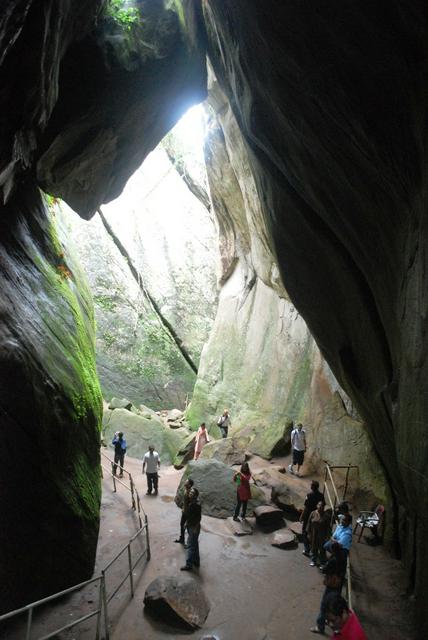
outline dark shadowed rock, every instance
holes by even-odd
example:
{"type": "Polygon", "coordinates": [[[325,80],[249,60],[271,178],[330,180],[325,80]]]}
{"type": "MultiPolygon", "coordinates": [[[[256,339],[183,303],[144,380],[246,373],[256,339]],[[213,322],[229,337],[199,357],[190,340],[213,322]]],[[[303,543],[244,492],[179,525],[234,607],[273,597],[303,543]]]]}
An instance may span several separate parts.
{"type": "Polygon", "coordinates": [[[179,470],[188,462],[193,459],[195,445],[195,441],[196,435],[194,431],[185,438],[180,447],[173,461],[174,467],[179,470]]]}
{"type": "Polygon", "coordinates": [[[283,530],[275,533],[272,539],[271,545],[278,548],[283,549],[294,549],[298,546],[296,536],[292,531],[288,530],[283,530]]]}
{"type": "Polygon", "coordinates": [[[278,507],[263,505],[265,506],[259,506],[254,509],[254,515],[255,515],[257,524],[264,529],[278,528],[283,526],[284,522],[283,518],[284,516],[283,511],[277,508],[278,507]]]}
{"type": "MultiPolygon", "coordinates": [[[[200,500],[203,514],[221,518],[227,518],[233,513],[236,502],[236,486],[233,482],[233,478],[235,471],[223,463],[214,459],[210,460],[199,459],[198,461],[193,461],[188,464],[178,488],[175,500],[178,506],[182,506],[182,495],[184,483],[188,477],[191,477],[200,493],[200,500]]],[[[250,516],[255,506],[265,503],[266,501],[264,494],[259,488],[251,484],[252,499],[248,503],[248,512],[250,516]]]]}
{"type": "Polygon", "coordinates": [[[147,611],[164,622],[173,626],[184,626],[193,630],[202,627],[211,608],[199,583],[192,579],[182,576],[160,576],[150,583],[145,592],[144,603],[147,611]]]}
{"type": "Polygon", "coordinates": [[[293,487],[283,482],[272,487],[271,494],[272,502],[289,515],[293,517],[298,517],[301,509],[303,508],[304,500],[304,496],[293,487]]]}

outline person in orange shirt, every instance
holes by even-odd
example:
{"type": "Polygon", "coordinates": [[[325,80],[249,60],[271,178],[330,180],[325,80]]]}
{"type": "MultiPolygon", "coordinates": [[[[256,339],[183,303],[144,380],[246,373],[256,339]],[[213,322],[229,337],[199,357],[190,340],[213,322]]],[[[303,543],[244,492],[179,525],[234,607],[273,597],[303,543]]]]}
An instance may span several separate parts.
{"type": "Polygon", "coordinates": [[[355,613],[349,609],[346,600],[337,593],[331,593],[326,599],[325,603],[326,619],[328,624],[335,633],[335,637],[344,640],[367,640],[367,637],[355,613]]]}

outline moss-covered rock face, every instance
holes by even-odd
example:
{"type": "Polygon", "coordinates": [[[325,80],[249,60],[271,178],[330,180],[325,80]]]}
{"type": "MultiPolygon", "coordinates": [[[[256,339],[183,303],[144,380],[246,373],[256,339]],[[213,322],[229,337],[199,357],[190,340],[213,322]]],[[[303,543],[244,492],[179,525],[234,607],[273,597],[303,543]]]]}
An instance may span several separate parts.
{"type": "Polygon", "coordinates": [[[99,522],[100,486],[99,450],[101,398],[94,362],[94,328],[91,297],[78,265],[64,243],[54,215],[49,213],[38,191],[28,187],[8,205],[0,220],[1,289],[0,342],[0,396],[2,437],[9,462],[0,469],[0,510],[4,516],[0,530],[0,546],[4,550],[0,570],[1,609],[7,610],[79,582],[91,575],[94,564],[99,522]]]}
{"type": "Polygon", "coordinates": [[[187,430],[183,428],[173,429],[166,426],[156,414],[137,415],[125,409],[105,410],[103,418],[103,433],[105,444],[110,444],[116,431],[122,431],[127,442],[127,452],[130,456],[141,459],[148,450],[149,445],[153,445],[160,456],[162,463],[167,464],[173,462],[178,452],[189,435],[187,430]]]}

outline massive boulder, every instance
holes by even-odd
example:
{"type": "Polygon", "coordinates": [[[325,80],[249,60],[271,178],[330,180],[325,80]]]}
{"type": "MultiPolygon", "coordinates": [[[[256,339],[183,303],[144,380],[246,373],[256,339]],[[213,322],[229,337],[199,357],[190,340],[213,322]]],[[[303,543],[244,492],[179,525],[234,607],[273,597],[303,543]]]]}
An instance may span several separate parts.
{"type": "Polygon", "coordinates": [[[149,584],[145,592],[144,601],[145,608],[153,615],[161,620],[173,626],[194,630],[202,627],[210,611],[210,606],[201,585],[194,580],[183,576],[160,576],[149,584]]]}
{"type": "MultiPolygon", "coordinates": [[[[176,504],[181,507],[185,481],[191,477],[198,491],[203,514],[220,518],[227,518],[233,513],[236,502],[236,484],[232,481],[235,471],[223,463],[215,459],[207,460],[200,459],[188,464],[180,482],[175,499],[176,504]]],[[[264,494],[258,487],[251,485],[252,497],[248,504],[248,515],[250,515],[255,507],[266,502],[264,494]]]]}

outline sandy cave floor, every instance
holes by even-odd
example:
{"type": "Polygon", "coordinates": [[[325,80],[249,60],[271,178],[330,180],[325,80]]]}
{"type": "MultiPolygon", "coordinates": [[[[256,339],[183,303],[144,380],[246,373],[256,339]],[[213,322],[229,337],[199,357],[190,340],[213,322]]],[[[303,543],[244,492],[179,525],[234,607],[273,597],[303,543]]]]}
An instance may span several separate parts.
{"type": "MultiPolygon", "coordinates": [[[[190,635],[197,639],[212,636],[227,640],[243,637],[247,640],[313,639],[317,636],[308,630],[315,622],[323,587],[321,575],[302,554],[302,544],[295,550],[281,550],[270,546],[272,535],[255,530],[252,536],[238,537],[234,535],[227,521],[203,516],[200,540],[201,568],[189,575],[201,584],[211,605],[211,610],[203,628],[190,634],[179,629],[172,629],[148,617],[144,612],[143,600],[146,587],[158,575],[178,575],[186,557],[182,546],[173,542],[178,535],[180,512],[173,501],[182,472],[170,467],[160,469],[159,496],[145,496],[146,485],[138,459],[126,458],[126,468],[132,473],[149,520],[152,557],[150,562],[142,562],[134,572],[135,598],[130,598],[129,581],[122,586],[110,605],[110,639],[115,640],[169,640],[190,635]]],[[[358,545],[355,537],[351,557],[353,584],[353,602],[369,638],[396,640],[412,640],[413,636],[408,626],[408,602],[403,596],[401,564],[390,558],[382,547],[371,547],[363,542],[358,545]]],[[[130,504],[130,494],[121,486],[114,495],[111,478],[104,478],[100,534],[95,572],[96,576],[136,531],[137,522],[130,504]]],[[[55,606],[46,606],[35,618],[33,639],[41,637],[94,608],[98,600],[98,589],[91,585],[55,606]]],[[[59,640],[92,640],[96,637],[94,620],[82,623],[74,629],[55,636],[59,640]]],[[[120,575],[128,560],[124,557],[108,574],[108,589],[121,580],[120,575]]],[[[5,640],[21,640],[24,636],[24,625],[19,623],[6,631],[5,640]]],[[[301,484],[302,496],[309,490],[311,477],[294,478],[287,475],[287,481],[301,484]]],[[[259,459],[250,461],[253,469],[269,466],[268,462],[259,459]]],[[[282,459],[274,463],[287,464],[288,460],[282,459]]]]}

